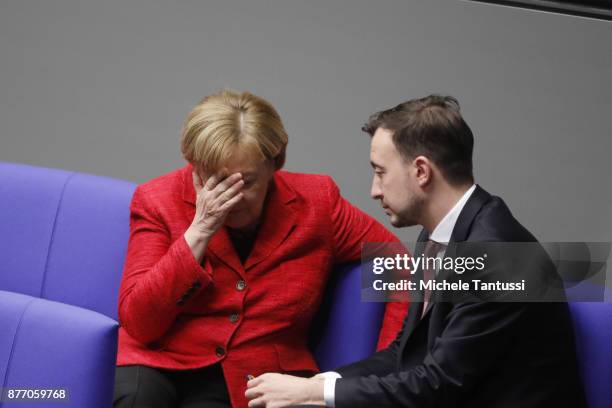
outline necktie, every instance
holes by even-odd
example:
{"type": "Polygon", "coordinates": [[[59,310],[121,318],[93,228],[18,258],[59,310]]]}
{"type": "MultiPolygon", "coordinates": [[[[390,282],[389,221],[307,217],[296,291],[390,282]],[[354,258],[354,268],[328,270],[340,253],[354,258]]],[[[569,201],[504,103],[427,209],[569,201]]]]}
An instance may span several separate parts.
{"type": "MultiPolygon", "coordinates": [[[[436,272],[435,267],[435,263],[431,258],[436,258],[439,252],[443,245],[433,240],[429,240],[425,246],[424,255],[424,267],[422,268],[423,272],[423,282],[425,283],[429,282],[435,278],[436,272]]],[[[424,299],[423,304],[422,317],[424,316],[428,306],[431,295],[431,290],[425,288],[424,293],[424,299]]]]}

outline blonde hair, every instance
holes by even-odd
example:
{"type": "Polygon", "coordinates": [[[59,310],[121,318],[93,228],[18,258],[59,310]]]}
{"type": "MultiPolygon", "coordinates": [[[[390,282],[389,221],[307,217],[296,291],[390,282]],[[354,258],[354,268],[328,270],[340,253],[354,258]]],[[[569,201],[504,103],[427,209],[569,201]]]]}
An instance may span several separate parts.
{"type": "Polygon", "coordinates": [[[284,165],[286,146],[288,142],[288,137],[278,113],[269,102],[248,92],[239,93],[231,90],[223,90],[202,99],[193,109],[188,116],[183,127],[181,139],[181,150],[184,157],[187,161],[195,165],[203,165],[205,171],[213,173],[225,164],[237,148],[259,156],[262,160],[269,159],[274,163],[276,169],[280,169],[284,165]]]}

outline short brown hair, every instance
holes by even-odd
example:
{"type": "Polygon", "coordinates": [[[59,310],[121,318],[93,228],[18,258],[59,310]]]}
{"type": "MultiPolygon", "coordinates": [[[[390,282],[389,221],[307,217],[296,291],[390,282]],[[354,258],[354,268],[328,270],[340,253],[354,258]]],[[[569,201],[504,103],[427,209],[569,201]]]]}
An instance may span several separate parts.
{"type": "Polygon", "coordinates": [[[286,148],[288,137],[278,113],[269,102],[248,92],[241,93],[229,90],[223,90],[202,99],[193,109],[188,116],[183,127],[181,141],[181,150],[185,159],[190,163],[202,165],[207,172],[214,173],[225,164],[236,148],[245,149],[264,159],[270,159],[274,164],[276,169],[280,169],[284,165],[286,148]]]}
{"type": "Polygon", "coordinates": [[[461,116],[459,103],[456,98],[449,96],[431,95],[423,98],[406,101],[390,109],[378,112],[370,117],[368,121],[361,129],[372,136],[379,127],[393,132],[392,138],[395,146],[405,159],[410,160],[420,155],[424,155],[433,161],[441,170],[448,181],[456,185],[474,181],[472,159],[474,141],[472,131],[461,116]]]}

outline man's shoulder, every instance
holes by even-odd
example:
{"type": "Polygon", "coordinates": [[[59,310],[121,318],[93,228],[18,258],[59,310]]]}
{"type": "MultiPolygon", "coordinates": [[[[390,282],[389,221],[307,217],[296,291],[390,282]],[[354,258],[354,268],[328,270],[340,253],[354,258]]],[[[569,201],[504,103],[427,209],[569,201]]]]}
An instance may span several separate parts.
{"type": "Polygon", "coordinates": [[[484,204],[475,216],[466,241],[486,241],[509,242],[532,242],[537,240],[533,234],[516,219],[503,199],[497,196],[491,195],[489,200],[484,204]]]}

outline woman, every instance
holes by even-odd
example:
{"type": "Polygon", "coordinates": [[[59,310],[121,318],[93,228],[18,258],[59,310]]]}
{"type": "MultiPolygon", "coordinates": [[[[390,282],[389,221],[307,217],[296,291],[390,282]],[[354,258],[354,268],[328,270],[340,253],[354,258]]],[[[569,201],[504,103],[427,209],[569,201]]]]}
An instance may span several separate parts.
{"type": "MultiPolygon", "coordinates": [[[[335,183],[327,176],[298,174],[281,171],[288,139],[279,115],[268,102],[249,93],[223,91],[203,99],[189,115],[183,129],[181,147],[187,166],[143,184],[135,191],[131,206],[130,238],[119,300],[120,332],[114,405],[120,407],[246,407],[245,391],[247,378],[267,372],[314,374],[319,370],[306,344],[309,325],[318,307],[327,277],[334,264],[359,260],[362,242],[398,241],[385,228],[342,198],[335,183]]],[[[381,337],[389,341],[399,329],[407,304],[389,304],[381,337]]]]}

